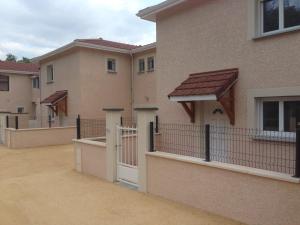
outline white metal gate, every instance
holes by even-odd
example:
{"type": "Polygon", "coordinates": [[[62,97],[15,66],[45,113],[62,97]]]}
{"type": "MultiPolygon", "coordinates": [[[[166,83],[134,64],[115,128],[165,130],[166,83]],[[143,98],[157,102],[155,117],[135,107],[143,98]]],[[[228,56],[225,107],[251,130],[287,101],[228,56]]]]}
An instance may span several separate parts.
{"type": "Polygon", "coordinates": [[[138,160],[137,137],[137,128],[123,127],[117,126],[117,180],[123,182],[136,186],[138,185],[138,160]]]}

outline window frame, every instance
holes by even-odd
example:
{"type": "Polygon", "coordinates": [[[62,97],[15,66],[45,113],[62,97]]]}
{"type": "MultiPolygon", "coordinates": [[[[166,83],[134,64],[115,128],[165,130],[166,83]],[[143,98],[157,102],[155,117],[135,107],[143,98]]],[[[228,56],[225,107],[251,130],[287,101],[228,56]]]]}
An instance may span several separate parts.
{"type": "Polygon", "coordinates": [[[9,92],[10,90],[10,76],[6,75],[4,75],[0,74],[0,77],[4,77],[7,78],[7,83],[6,81],[7,85],[7,89],[4,90],[5,89],[2,90],[1,88],[0,91],[3,92],[9,92]]]}
{"type": "Polygon", "coordinates": [[[113,74],[117,73],[117,60],[114,58],[107,58],[106,61],[106,70],[108,73],[112,73],[113,74]],[[112,61],[114,64],[114,68],[112,69],[113,70],[109,69],[109,61],[112,61]]]}
{"type": "Polygon", "coordinates": [[[146,67],[145,58],[142,58],[138,59],[138,73],[141,73],[139,74],[144,73],[145,73],[146,69],[146,67]],[[141,61],[143,61],[143,70],[141,70],[141,61]]]}
{"type": "Polygon", "coordinates": [[[32,88],[35,89],[40,89],[40,81],[39,77],[34,77],[32,80],[32,88]]]}
{"type": "Polygon", "coordinates": [[[19,106],[15,107],[17,108],[17,113],[20,114],[24,114],[25,112],[25,107],[23,106],[19,106]],[[20,113],[19,110],[19,109],[22,109],[20,113]]]}
{"type": "Polygon", "coordinates": [[[154,56],[150,56],[148,57],[147,58],[147,72],[154,72],[155,68],[155,57],[154,56]],[[151,58],[153,61],[153,67],[151,68],[149,67],[150,63],[149,64],[150,60],[151,58]]]}
{"type": "Polygon", "coordinates": [[[263,4],[264,0],[258,0],[257,8],[258,14],[257,12],[258,18],[258,35],[261,36],[266,36],[283,33],[292,31],[299,30],[300,29],[300,25],[295,26],[286,28],[284,26],[284,0],[278,0],[279,8],[279,26],[278,30],[271,31],[267,32],[264,32],[264,17],[263,12],[264,12],[263,8],[263,4]]]}
{"type": "Polygon", "coordinates": [[[47,84],[50,84],[54,82],[54,68],[53,64],[48,64],[50,65],[47,65],[47,84]],[[49,70],[48,69],[51,68],[52,68],[52,79],[49,79],[49,70]]]}
{"type": "Polygon", "coordinates": [[[295,101],[300,101],[300,97],[268,97],[266,98],[262,98],[258,99],[257,110],[258,119],[257,120],[257,126],[259,129],[264,131],[266,130],[263,130],[263,103],[265,102],[269,102],[274,101],[279,102],[279,127],[278,131],[266,131],[267,132],[271,132],[275,134],[283,133],[290,134],[295,132],[288,132],[284,131],[284,102],[295,101]]]}

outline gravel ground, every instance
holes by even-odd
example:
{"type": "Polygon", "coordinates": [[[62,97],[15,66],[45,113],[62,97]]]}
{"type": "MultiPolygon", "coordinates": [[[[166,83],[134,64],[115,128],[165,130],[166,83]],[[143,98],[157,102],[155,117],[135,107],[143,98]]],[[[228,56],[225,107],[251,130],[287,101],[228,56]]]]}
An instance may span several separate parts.
{"type": "Polygon", "coordinates": [[[0,225],[107,225],[192,225],[196,224],[201,225],[235,225],[242,224],[237,222],[207,213],[200,210],[157,197],[141,193],[119,185],[109,183],[90,176],[83,175],[78,173],[73,170],[73,149],[71,145],[30,149],[12,150],[0,146],[0,225]]]}

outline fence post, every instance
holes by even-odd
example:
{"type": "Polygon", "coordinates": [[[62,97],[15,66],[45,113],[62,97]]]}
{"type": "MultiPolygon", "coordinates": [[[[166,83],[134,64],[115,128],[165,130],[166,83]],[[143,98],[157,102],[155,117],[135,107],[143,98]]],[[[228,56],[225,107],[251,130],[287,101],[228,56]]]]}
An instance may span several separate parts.
{"type": "Polygon", "coordinates": [[[294,177],[299,178],[300,178],[300,124],[298,123],[296,127],[296,158],[295,169],[295,173],[294,177]]]}
{"type": "Polygon", "coordinates": [[[205,160],[206,162],[210,162],[211,161],[210,154],[210,126],[208,123],[205,127],[205,160]]]}
{"type": "Polygon", "coordinates": [[[78,140],[81,139],[81,125],[80,120],[80,116],[79,114],[76,120],[77,135],[77,138],[78,140]]]}
{"type": "Polygon", "coordinates": [[[6,119],[6,128],[9,128],[9,116],[7,114],[6,119]]]}
{"type": "Polygon", "coordinates": [[[159,131],[158,127],[159,123],[158,119],[158,115],[156,115],[155,118],[155,133],[158,133],[159,131]]]}
{"type": "Polygon", "coordinates": [[[19,129],[19,120],[18,116],[15,116],[15,129],[19,129]]]}
{"type": "Polygon", "coordinates": [[[48,125],[50,129],[52,125],[51,122],[52,122],[51,119],[51,115],[49,115],[48,118],[48,125]]]}
{"type": "Polygon", "coordinates": [[[150,137],[149,142],[150,147],[149,145],[150,148],[149,151],[152,152],[156,151],[154,149],[154,123],[152,122],[150,122],[150,135],[149,139],[150,137]]]}

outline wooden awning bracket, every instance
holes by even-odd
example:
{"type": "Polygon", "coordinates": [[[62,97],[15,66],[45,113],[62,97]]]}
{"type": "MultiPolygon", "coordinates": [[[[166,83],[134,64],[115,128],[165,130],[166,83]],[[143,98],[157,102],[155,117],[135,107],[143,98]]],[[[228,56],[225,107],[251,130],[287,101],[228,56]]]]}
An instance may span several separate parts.
{"type": "Polygon", "coordinates": [[[191,121],[191,123],[195,123],[195,102],[186,102],[180,102],[183,107],[189,116],[191,121]],[[189,108],[188,103],[190,104],[190,106],[189,108]]]}
{"type": "Polygon", "coordinates": [[[48,107],[54,112],[57,117],[59,112],[64,112],[66,117],[68,115],[67,102],[67,97],[66,97],[61,100],[57,102],[53,105],[49,105],[48,107]]]}
{"type": "Polygon", "coordinates": [[[227,93],[218,99],[218,100],[223,107],[226,113],[229,118],[231,126],[235,124],[235,110],[234,93],[234,87],[231,87],[227,93]]]}

